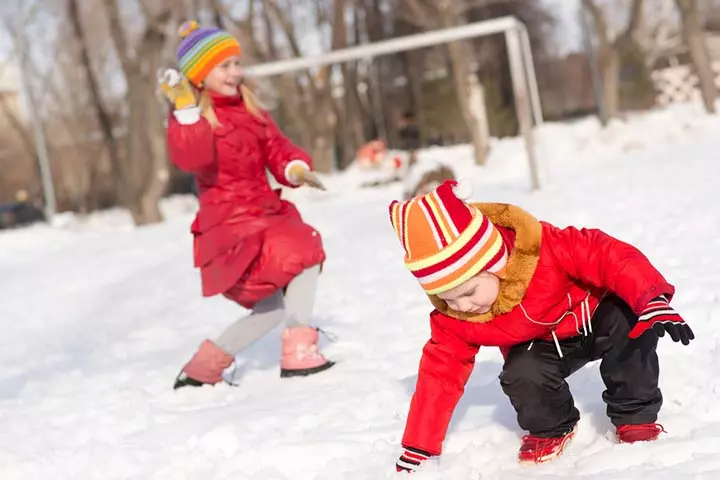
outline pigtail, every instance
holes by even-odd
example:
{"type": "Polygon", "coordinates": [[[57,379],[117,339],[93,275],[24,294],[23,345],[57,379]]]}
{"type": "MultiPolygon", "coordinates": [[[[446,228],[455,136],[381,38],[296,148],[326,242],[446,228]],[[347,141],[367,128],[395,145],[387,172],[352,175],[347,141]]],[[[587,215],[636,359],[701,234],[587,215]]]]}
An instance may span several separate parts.
{"type": "Polygon", "coordinates": [[[260,100],[256,94],[254,94],[247,84],[245,80],[243,80],[240,86],[240,90],[243,100],[248,111],[257,118],[264,121],[264,114],[267,109],[260,100]]]}
{"type": "Polygon", "coordinates": [[[218,119],[212,104],[212,98],[207,90],[201,90],[199,96],[199,100],[198,104],[201,111],[201,115],[206,119],[213,129],[221,127],[221,124],[218,119]]]}

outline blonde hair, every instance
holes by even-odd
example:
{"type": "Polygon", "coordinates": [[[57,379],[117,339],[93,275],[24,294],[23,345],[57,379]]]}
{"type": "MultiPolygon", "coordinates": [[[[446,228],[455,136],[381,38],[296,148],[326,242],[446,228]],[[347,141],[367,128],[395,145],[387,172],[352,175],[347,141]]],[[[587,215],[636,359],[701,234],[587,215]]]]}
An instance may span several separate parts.
{"type": "MultiPolygon", "coordinates": [[[[254,94],[244,80],[240,85],[240,91],[245,105],[248,111],[254,116],[264,122],[265,120],[264,114],[267,109],[263,104],[255,93],[254,94]]],[[[213,128],[217,128],[221,126],[212,104],[211,96],[207,90],[200,91],[199,105],[203,117],[208,121],[213,128]]]]}

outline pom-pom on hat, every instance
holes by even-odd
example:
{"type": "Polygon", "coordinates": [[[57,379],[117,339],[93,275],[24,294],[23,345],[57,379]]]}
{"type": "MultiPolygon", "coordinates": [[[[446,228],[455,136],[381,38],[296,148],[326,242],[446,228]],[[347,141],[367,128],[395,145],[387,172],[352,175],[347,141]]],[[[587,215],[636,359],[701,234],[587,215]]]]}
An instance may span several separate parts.
{"type": "Polygon", "coordinates": [[[218,28],[201,28],[196,21],[189,21],[180,26],[178,32],[182,40],[177,50],[177,58],[180,71],[196,86],[200,86],[211,70],[229,57],[241,55],[241,47],[239,41],[233,36],[225,31],[218,28]]]}
{"type": "Polygon", "coordinates": [[[450,180],[445,182],[430,193],[403,202],[393,201],[390,206],[390,220],[405,251],[405,264],[417,279],[428,295],[435,295],[451,289],[463,283],[481,272],[486,271],[502,277],[508,258],[508,251],[498,230],[479,209],[466,203],[472,193],[471,185],[450,180]]]}

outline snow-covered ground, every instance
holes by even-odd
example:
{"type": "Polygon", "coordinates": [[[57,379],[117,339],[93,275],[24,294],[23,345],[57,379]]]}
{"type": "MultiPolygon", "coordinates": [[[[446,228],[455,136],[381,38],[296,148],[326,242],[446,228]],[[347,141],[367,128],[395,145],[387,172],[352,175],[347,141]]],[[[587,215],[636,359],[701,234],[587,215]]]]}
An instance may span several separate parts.
{"type": "MultiPolygon", "coordinates": [[[[337,343],[322,343],[325,353],[340,363],[321,375],[300,379],[278,378],[279,337],[275,331],[238,358],[237,385],[171,391],[173,379],[203,337],[213,337],[244,311],[221,298],[201,299],[198,273],[192,269],[190,228],[195,199],[179,196],[164,203],[168,219],[165,224],[134,230],[123,212],[105,212],[84,220],[65,215],[53,227],[39,226],[0,234],[0,480],[122,479],[341,480],[397,478],[394,468],[422,346],[427,339],[429,303],[402,263],[402,252],[387,218],[387,203],[400,195],[400,184],[377,189],[358,189],[359,177],[354,172],[326,179],[329,192],[299,191],[291,192],[306,218],[323,233],[328,255],[317,304],[316,323],[340,337],[337,343]]],[[[569,378],[582,416],[579,433],[563,457],[548,465],[521,468],[515,461],[520,435],[511,406],[497,383],[502,360],[497,349],[481,348],[474,373],[452,422],[442,459],[414,478],[475,479],[720,479],[720,188],[720,118],[704,116],[694,104],[637,116],[601,131],[594,120],[546,125],[537,132],[543,190],[529,193],[523,145],[517,138],[497,142],[487,168],[473,168],[467,146],[423,151],[424,159],[445,161],[474,183],[476,200],[514,202],[543,219],[561,224],[596,226],[641,248],[679,289],[674,304],[698,336],[688,348],[661,338],[661,385],[666,400],[659,420],[668,432],[658,443],[640,445],[616,445],[601,397],[603,387],[595,363],[569,378]]]]}

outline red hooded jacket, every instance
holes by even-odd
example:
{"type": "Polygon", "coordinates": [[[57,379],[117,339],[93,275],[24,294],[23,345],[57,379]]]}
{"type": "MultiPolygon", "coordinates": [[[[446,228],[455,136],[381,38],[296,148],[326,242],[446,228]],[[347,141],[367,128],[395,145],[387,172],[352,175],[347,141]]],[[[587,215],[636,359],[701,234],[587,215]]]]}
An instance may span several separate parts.
{"type": "Polygon", "coordinates": [[[171,161],[180,169],[194,174],[198,185],[200,207],[191,228],[194,239],[194,265],[201,270],[202,292],[205,297],[222,293],[247,308],[287,285],[291,279],[307,268],[321,263],[326,259],[320,234],[304,222],[293,204],[280,198],[279,192],[271,189],[266,173],[267,168],[281,185],[296,187],[287,176],[291,164],[301,162],[312,168],[310,156],[286,138],[267,114],[261,119],[249,112],[241,96],[228,97],[212,94],[213,106],[221,126],[215,129],[203,118],[193,125],[182,125],[170,114],[168,122],[168,145],[171,161]]]}
{"type": "Polygon", "coordinates": [[[536,219],[518,207],[501,204],[475,204],[496,225],[511,248],[505,278],[501,280],[498,298],[489,313],[475,316],[450,310],[445,302],[434,296],[429,297],[436,309],[430,315],[431,337],[424,347],[420,363],[417,384],[411,403],[402,444],[435,455],[440,455],[451,417],[474,367],[475,356],[482,345],[500,347],[504,355],[510,347],[537,339],[550,341],[578,336],[588,329],[595,309],[605,294],[613,293],[625,301],[638,314],[651,299],[661,294],[672,296],[675,290],[637,249],[596,229],[559,228],[536,219]]]}

